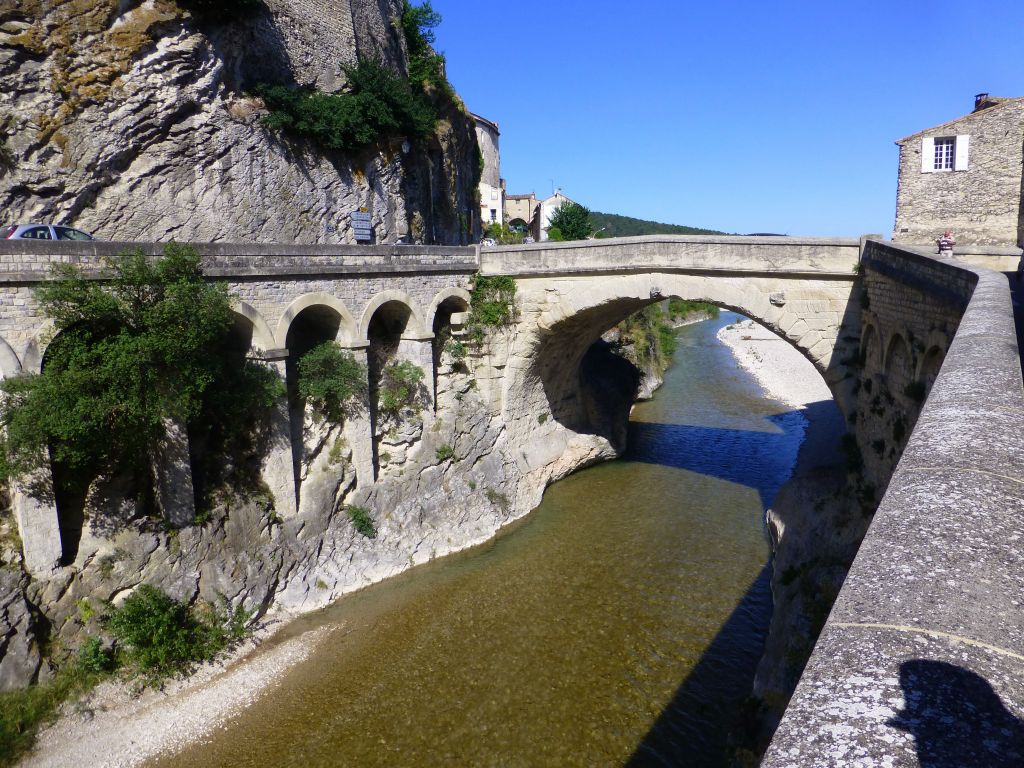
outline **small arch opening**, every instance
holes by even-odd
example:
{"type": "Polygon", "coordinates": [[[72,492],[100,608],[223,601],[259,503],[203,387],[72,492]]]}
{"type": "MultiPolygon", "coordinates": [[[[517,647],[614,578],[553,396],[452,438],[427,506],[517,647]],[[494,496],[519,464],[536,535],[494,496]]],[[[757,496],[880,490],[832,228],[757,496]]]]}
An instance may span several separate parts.
{"type": "MultiPolygon", "coordinates": [[[[470,310],[468,302],[462,296],[450,296],[439,303],[433,317],[432,328],[434,336],[432,343],[433,371],[433,397],[435,413],[438,405],[439,384],[442,366],[442,358],[447,347],[450,351],[453,343],[451,320],[453,314],[470,310]]],[[[462,372],[466,371],[465,364],[456,359],[453,368],[462,372]]]]}

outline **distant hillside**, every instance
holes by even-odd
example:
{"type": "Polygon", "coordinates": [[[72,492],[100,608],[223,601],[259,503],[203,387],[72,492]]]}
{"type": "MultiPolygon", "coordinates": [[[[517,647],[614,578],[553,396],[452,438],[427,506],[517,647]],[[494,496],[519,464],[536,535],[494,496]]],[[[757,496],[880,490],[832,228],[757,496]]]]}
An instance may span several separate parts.
{"type": "Polygon", "coordinates": [[[728,234],[719,231],[680,225],[662,223],[606,213],[596,212],[590,212],[590,218],[598,237],[620,237],[659,234],[688,235],[705,235],[728,234]]]}

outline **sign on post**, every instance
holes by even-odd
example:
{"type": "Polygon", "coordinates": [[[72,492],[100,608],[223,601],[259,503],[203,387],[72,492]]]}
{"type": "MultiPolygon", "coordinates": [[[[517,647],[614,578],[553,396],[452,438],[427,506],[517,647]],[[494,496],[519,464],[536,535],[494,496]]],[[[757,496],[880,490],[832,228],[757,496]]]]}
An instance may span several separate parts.
{"type": "Polygon", "coordinates": [[[356,242],[365,241],[371,241],[373,236],[371,221],[371,214],[367,211],[356,211],[351,214],[351,224],[356,242]]]}

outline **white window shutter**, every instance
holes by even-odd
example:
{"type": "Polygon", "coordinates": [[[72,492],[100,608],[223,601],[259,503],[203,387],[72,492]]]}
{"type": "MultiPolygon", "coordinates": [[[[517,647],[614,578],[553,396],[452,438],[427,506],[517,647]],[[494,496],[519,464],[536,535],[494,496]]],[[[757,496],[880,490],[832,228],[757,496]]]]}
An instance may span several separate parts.
{"type": "Polygon", "coordinates": [[[954,170],[959,171],[968,170],[969,143],[970,135],[956,135],[955,148],[954,170]]]}
{"type": "Polygon", "coordinates": [[[935,156],[934,141],[934,137],[923,137],[921,145],[921,169],[923,173],[927,173],[934,172],[934,160],[935,156]]]}

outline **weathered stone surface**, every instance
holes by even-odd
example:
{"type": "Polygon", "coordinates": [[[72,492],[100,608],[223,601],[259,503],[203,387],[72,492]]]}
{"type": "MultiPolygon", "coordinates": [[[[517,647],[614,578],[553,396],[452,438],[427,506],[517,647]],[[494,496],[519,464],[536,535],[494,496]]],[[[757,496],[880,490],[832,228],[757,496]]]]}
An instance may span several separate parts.
{"type": "Polygon", "coordinates": [[[1024,99],[1016,98],[899,140],[900,154],[896,216],[893,241],[898,243],[927,244],[934,253],[936,240],[946,228],[951,228],[958,245],[955,252],[973,244],[1015,246],[1020,245],[1024,227],[1024,210],[1021,205],[1024,135],[1024,99]],[[922,138],[970,136],[967,169],[936,172],[922,172],[922,138]]]}
{"type": "Polygon", "coordinates": [[[41,659],[38,644],[35,636],[32,610],[26,599],[25,591],[28,579],[17,564],[0,564],[0,691],[27,685],[34,681],[41,665],[41,659]]]}
{"type": "Polygon", "coordinates": [[[421,242],[468,243],[475,209],[476,142],[472,118],[452,108],[445,113],[435,136],[411,141],[412,151],[405,155],[397,143],[356,157],[322,151],[305,141],[283,140],[259,123],[265,109],[249,92],[258,81],[312,83],[331,91],[345,84],[341,66],[360,56],[381,59],[400,72],[407,66],[403,39],[395,25],[403,5],[397,0],[376,3],[312,0],[271,0],[257,16],[215,26],[200,24],[171,2],[123,2],[114,13],[106,1],[47,0],[0,10],[0,19],[14,19],[18,26],[0,32],[0,80],[0,134],[11,151],[12,166],[0,168],[0,204],[11,221],[54,221],[79,227],[107,240],[179,240],[325,243],[355,242],[348,214],[363,207],[371,211],[376,243],[409,236],[421,242]]]}

